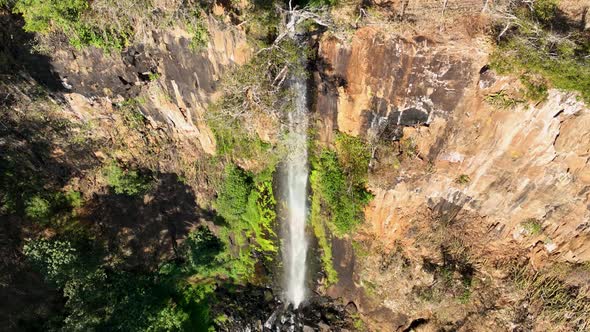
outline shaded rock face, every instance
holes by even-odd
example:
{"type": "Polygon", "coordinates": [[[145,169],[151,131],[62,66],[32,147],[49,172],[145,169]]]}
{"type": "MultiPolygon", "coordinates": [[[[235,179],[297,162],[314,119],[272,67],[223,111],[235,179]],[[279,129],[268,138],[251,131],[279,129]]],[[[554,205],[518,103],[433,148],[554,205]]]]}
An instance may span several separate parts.
{"type": "Polygon", "coordinates": [[[97,48],[89,48],[79,51],[58,50],[52,58],[53,72],[58,75],[65,89],[73,93],[81,94],[90,99],[103,98],[117,99],[121,97],[125,99],[137,97],[142,92],[148,91],[149,101],[143,108],[144,113],[163,126],[179,133],[179,138],[183,136],[197,138],[198,144],[205,152],[214,153],[215,147],[211,132],[206,126],[203,116],[209,103],[215,99],[216,84],[225,70],[232,65],[243,64],[249,56],[249,50],[242,32],[210,19],[208,26],[210,37],[209,44],[202,49],[194,50],[190,48],[191,34],[180,29],[151,32],[151,38],[142,44],[130,47],[120,54],[106,54],[97,48]]]}
{"type": "Polygon", "coordinates": [[[326,38],[320,44],[320,80],[318,92],[318,109],[326,121],[322,131],[323,137],[328,137],[333,128],[354,135],[374,134],[394,138],[399,135],[401,126],[423,125],[430,123],[434,116],[445,117],[454,110],[473,77],[472,60],[460,54],[447,45],[437,43],[423,36],[418,36],[409,39],[401,37],[385,37],[384,33],[372,28],[362,28],[356,32],[349,45],[334,38],[326,38]]]}

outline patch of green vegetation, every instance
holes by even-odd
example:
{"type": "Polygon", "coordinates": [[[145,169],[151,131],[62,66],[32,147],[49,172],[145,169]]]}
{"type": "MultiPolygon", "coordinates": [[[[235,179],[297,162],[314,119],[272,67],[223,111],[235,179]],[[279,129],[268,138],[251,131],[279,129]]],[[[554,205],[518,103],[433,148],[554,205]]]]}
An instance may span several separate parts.
{"type": "Polygon", "coordinates": [[[542,225],[540,221],[534,218],[530,218],[521,223],[521,224],[524,229],[527,233],[527,234],[532,236],[536,236],[542,233],[542,225]]]}
{"type": "Polygon", "coordinates": [[[547,83],[544,78],[540,75],[534,75],[530,73],[526,73],[520,76],[520,81],[525,88],[524,94],[527,99],[538,102],[546,100],[548,96],[548,88],[547,83]]]}
{"type": "Polygon", "coordinates": [[[210,304],[214,302],[215,279],[228,276],[232,263],[224,253],[225,249],[221,243],[208,229],[201,227],[190,233],[188,238],[179,248],[180,257],[176,260],[164,263],[158,271],[150,272],[128,271],[105,260],[105,254],[96,243],[89,239],[74,242],[57,238],[32,240],[26,243],[23,250],[24,254],[34,267],[44,275],[46,279],[62,291],[66,299],[64,315],[65,319],[54,328],[58,330],[104,330],[149,331],[188,330],[209,331],[213,322],[210,316],[210,304]]]}
{"type": "Polygon", "coordinates": [[[352,245],[355,255],[360,258],[364,258],[368,257],[370,253],[368,249],[366,248],[364,244],[355,240],[353,240],[352,243],[352,245]]]}
{"type": "Polygon", "coordinates": [[[500,73],[512,73],[521,77],[521,81],[526,88],[526,96],[536,102],[546,98],[548,85],[562,90],[578,92],[586,102],[590,102],[590,44],[586,36],[574,27],[569,27],[559,18],[557,5],[557,1],[551,0],[534,1],[532,9],[524,4],[514,10],[517,17],[516,26],[505,33],[492,57],[492,67],[500,73]]]}
{"type": "Polygon", "coordinates": [[[276,203],[272,187],[272,170],[267,170],[255,176],[233,165],[227,165],[225,173],[225,177],[217,196],[214,207],[218,213],[225,221],[226,225],[223,229],[222,239],[229,242],[230,237],[238,252],[236,256],[240,264],[236,264],[237,273],[247,277],[252,275],[255,262],[254,251],[262,253],[267,261],[271,261],[278,250],[276,242],[276,235],[273,230],[273,225],[276,219],[276,203]],[[249,241],[254,242],[253,246],[249,241]]]}
{"type": "Polygon", "coordinates": [[[220,110],[230,119],[248,120],[258,114],[282,114],[292,109],[290,93],[287,89],[283,89],[283,85],[289,75],[296,75],[301,77],[306,75],[306,60],[313,57],[313,53],[308,47],[300,45],[289,38],[285,38],[279,44],[270,46],[260,45],[262,49],[246,64],[231,71],[223,78],[221,86],[223,97],[219,104],[220,110]]]}
{"type": "Polygon", "coordinates": [[[117,106],[118,110],[122,112],[124,122],[128,126],[133,129],[138,129],[143,128],[145,122],[145,118],[140,109],[140,106],[146,102],[143,98],[138,97],[136,98],[131,98],[124,101],[117,106]]]}
{"type": "Polygon", "coordinates": [[[56,29],[63,31],[69,38],[70,44],[77,48],[81,48],[87,46],[94,46],[102,49],[106,51],[115,50],[119,51],[126,46],[132,33],[130,27],[125,28],[120,26],[111,25],[112,22],[93,22],[88,19],[88,14],[91,10],[91,4],[85,0],[15,0],[13,8],[13,12],[23,15],[25,22],[24,29],[29,32],[37,32],[42,34],[46,34],[56,29]]]}
{"type": "Polygon", "coordinates": [[[185,20],[185,23],[187,30],[191,35],[191,40],[189,44],[189,47],[193,52],[198,51],[206,47],[209,40],[209,34],[208,29],[203,17],[198,10],[193,10],[190,19],[185,20]]]}
{"type": "Polygon", "coordinates": [[[34,196],[27,200],[26,204],[25,211],[26,216],[33,219],[42,220],[46,219],[50,216],[51,212],[51,206],[47,200],[39,196],[34,196]]]}
{"type": "Polygon", "coordinates": [[[255,133],[249,132],[243,127],[240,121],[232,120],[223,116],[215,117],[215,105],[208,114],[207,122],[214,134],[216,141],[218,154],[232,160],[253,160],[262,161],[265,165],[270,166],[278,161],[272,150],[273,146],[269,143],[262,141],[255,133]]]}
{"type": "Polygon", "coordinates": [[[353,320],[353,326],[356,331],[366,331],[368,330],[365,323],[364,322],[361,317],[360,314],[356,313],[355,313],[351,315],[351,317],[353,320]]]}
{"type": "Polygon", "coordinates": [[[27,217],[39,221],[49,221],[56,218],[60,214],[65,212],[67,214],[71,213],[73,209],[80,207],[83,203],[82,198],[80,193],[75,191],[69,191],[65,192],[40,192],[26,199],[24,212],[27,217]]]}
{"type": "Polygon", "coordinates": [[[133,196],[139,195],[145,193],[151,186],[151,179],[147,176],[142,174],[135,170],[125,170],[115,163],[111,163],[103,168],[103,172],[108,184],[116,194],[120,194],[124,195],[133,196]]]}
{"type": "MultiPolygon", "coordinates": [[[[359,164],[351,166],[342,166],[339,157],[336,152],[328,150],[323,150],[311,160],[312,168],[310,179],[314,196],[318,195],[320,202],[320,208],[329,216],[330,224],[330,228],[334,231],[336,235],[341,236],[354,230],[357,225],[360,224],[363,218],[363,210],[365,205],[372,199],[372,195],[365,189],[364,185],[366,180],[357,174],[359,164]],[[351,173],[346,173],[345,170],[351,170],[355,171],[351,173]],[[359,177],[354,179],[349,176],[354,175],[359,177]]],[[[368,169],[368,165],[363,165],[362,169],[368,169]]]]}
{"type": "Polygon", "coordinates": [[[151,82],[158,80],[161,76],[161,74],[156,72],[149,72],[148,75],[148,80],[151,82]]]}
{"type": "Polygon", "coordinates": [[[369,296],[374,297],[377,295],[377,285],[369,280],[363,279],[362,282],[363,285],[365,290],[369,296]]]}
{"type": "Polygon", "coordinates": [[[455,183],[462,185],[468,184],[471,180],[469,176],[465,174],[462,174],[455,179],[455,183]]]}
{"type": "Polygon", "coordinates": [[[338,280],[338,275],[333,265],[333,258],[331,242],[328,230],[338,236],[342,236],[353,231],[363,218],[363,209],[373,197],[365,188],[368,177],[368,166],[371,156],[366,144],[360,139],[343,134],[339,134],[336,140],[336,151],[323,149],[311,156],[311,163],[310,184],[312,193],[311,200],[310,221],[319,245],[321,253],[321,262],[328,284],[335,284],[338,280]]]}
{"type": "Polygon", "coordinates": [[[371,157],[371,151],[367,143],[360,138],[340,133],[336,136],[336,149],[339,163],[342,167],[342,169],[347,178],[350,185],[360,187],[365,186],[368,179],[368,169],[371,157]]]}
{"type": "Polygon", "coordinates": [[[22,15],[25,21],[24,29],[29,32],[37,32],[42,33],[49,32],[53,23],[61,28],[69,28],[75,23],[79,22],[83,13],[89,8],[89,3],[85,0],[17,0],[14,4],[13,11],[22,15]]]}
{"type": "Polygon", "coordinates": [[[58,240],[52,241],[41,239],[36,241],[32,241],[25,244],[23,248],[23,252],[30,261],[33,266],[37,269],[50,281],[60,285],[64,283],[74,264],[78,258],[77,254],[77,250],[73,247],[71,242],[66,240],[58,240]]]}
{"type": "Polygon", "coordinates": [[[402,156],[407,159],[411,159],[417,156],[418,152],[415,141],[411,138],[402,138],[399,142],[399,147],[401,151],[402,156]]]}
{"type": "MultiPolygon", "coordinates": [[[[327,218],[322,212],[321,195],[314,194],[311,198],[310,222],[315,236],[318,241],[318,244],[321,255],[321,261],[323,270],[326,275],[326,281],[328,285],[332,285],[338,283],[338,274],[333,265],[333,258],[331,241],[326,230],[326,226],[324,222],[327,218]]],[[[316,172],[315,176],[312,172],[310,179],[312,192],[316,193],[320,190],[316,172]]]]}
{"type": "Polygon", "coordinates": [[[253,187],[252,178],[248,173],[234,165],[227,165],[225,172],[225,177],[224,182],[219,191],[215,204],[216,211],[227,221],[231,223],[239,220],[246,211],[249,194],[253,187]]]}
{"type": "Polygon", "coordinates": [[[13,12],[23,15],[25,22],[24,30],[31,32],[35,32],[45,35],[55,32],[60,32],[67,36],[71,45],[77,48],[92,46],[102,49],[106,52],[120,51],[133,42],[137,37],[138,31],[151,30],[182,22],[193,36],[190,45],[193,50],[205,46],[208,39],[208,31],[199,10],[194,8],[193,4],[181,2],[164,8],[156,6],[153,1],[111,0],[97,0],[93,1],[81,0],[4,0],[3,5],[11,8],[13,12]]]}

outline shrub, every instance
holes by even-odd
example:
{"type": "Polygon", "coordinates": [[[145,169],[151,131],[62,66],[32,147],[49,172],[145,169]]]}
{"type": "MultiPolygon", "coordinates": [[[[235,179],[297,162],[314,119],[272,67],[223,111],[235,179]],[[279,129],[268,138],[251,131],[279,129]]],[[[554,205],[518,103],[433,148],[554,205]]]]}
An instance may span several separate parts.
{"type": "Polygon", "coordinates": [[[69,29],[80,20],[82,13],[89,8],[89,4],[87,0],[17,0],[14,5],[13,12],[22,14],[25,21],[24,29],[29,32],[37,32],[42,33],[49,32],[53,24],[62,29],[69,29]]]}
{"type": "Polygon", "coordinates": [[[368,176],[368,169],[371,156],[371,151],[368,145],[362,139],[341,133],[336,137],[336,149],[338,156],[339,163],[342,165],[342,170],[346,175],[349,183],[354,186],[363,186],[366,184],[368,176]]]}
{"type": "Polygon", "coordinates": [[[234,165],[227,165],[225,172],[225,177],[224,182],[218,194],[215,204],[216,211],[225,219],[230,223],[239,220],[242,215],[246,212],[247,205],[250,192],[253,188],[253,184],[250,175],[243,170],[234,165]]]}
{"type": "Polygon", "coordinates": [[[533,15],[537,18],[542,21],[549,21],[554,18],[557,12],[558,6],[558,0],[535,0],[533,3],[533,15]]]}
{"type": "Polygon", "coordinates": [[[200,11],[197,10],[193,10],[191,15],[185,22],[188,31],[192,37],[189,46],[192,51],[197,51],[207,46],[209,39],[209,34],[206,23],[204,22],[204,18],[201,17],[200,11]]]}
{"type": "Polygon", "coordinates": [[[34,267],[43,273],[46,279],[58,285],[63,285],[69,277],[70,270],[78,259],[77,251],[69,241],[39,239],[30,241],[24,245],[23,250],[24,254],[34,267]]]}
{"type": "Polygon", "coordinates": [[[529,309],[529,314],[534,315],[534,319],[539,321],[546,319],[553,323],[556,331],[584,331],[590,324],[590,299],[584,289],[572,282],[567,282],[575,275],[588,274],[587,267],[580,265],[556,263],[548,267],[538,270],[528,266],[513,266],[511,273],[511,278],[514,283],[522,292],[521,300],[529,309]]]}
{"type": "Polygon", "coordinates": [[[33,196],[26,202],[25,213],[27,217],[34,219],[40,220],[47,219],[51,214],[51,206],[49,202],[45,199],[39,196],[33,196]]]}
{"type": "Polygon", "coordinates": [[[266,261],[271,261],[273,258],[272,254],[277,252],[276,236],[273,230],[273,225],[276,219],[275,207],[276,203],[272,187],[272,170],[267,170],[255,176],[234,165],[227,165],[224,182],[219,191],[214,206],[219,215],[225,219],[226,225],[223,229],[222,240],[229,246],[237,247],[239,253],[233,257],[232,275],[247,277],[252,275],[255,261],[251,251],[253,250],[263,253],[266,261]],[[232,235],[232,242],[228,240],[232,235]]]}
{"type": "Polygon", "coordinates": [[[511,108],[525,101],[517,99],[507,95],[505,91],[502,90],[498,92],[490,94],[484,97],[484,100],[489,104],[499,108],[506,109],[511,108]]]}
{"type": "Polygon", "coordinates": [[[312,160],[312,170],[310,178],[313,188],[317,189],[312,193],[319,196],[324,204],[321,206],[328,212],[333,229],[337,235],[343,235],[351,231],[360,223],[363,218],[363,209],[373,196],[364,188],[364,183],[355,185],[354,182],[362,182],[357,179],[352,182],[349,182],[336,153],[328,150],[322,150],[318,157],[312,160]]]}
{"type": "Polygon", "coordinates": [[[147,191],[150,187],[149,179],[141,175],[135,170],[124,170],[116,164],[112,163],[103,170],[103,173],[106,178],[108,184],[116,194],[121,194],[131,196],[139,195],[147,191]]]}
{"type": "Polygon", "coordinates": [[[554,25],[562,25],[556,18],[557,10],[557,2],[553,0],[539,0],[534,2],[533,11],[528,10],[526,6],[516,10],[517,18],[517,24],[515,28],[507,32],[492,55],[492,66],[500,73],[513,73],[521,77],[521,81],[526,88],[525,95],[535,101],[546,99],[548,85],[562,90],[578,92],[586,102],[590,102],[590,59],[588,55],[590,51],[590,44],[583,32],[577,32],[575,28],[567,27],[560,27],[569,31],[560,34],[559,29],[554,29],[554,25]]]}
{"type": "Polygon", "coordinates": [[[145,102],[143,98],[132,98],[124,101],[118,105],[118,109],[122,112],[123,120],[127,126],[133,129],[140,129],[144,125],[145,119],[144,115],[140,112],[140,105],[144,104],[145,102]]]}
{"type": "Polygon", "coordinates": [[[541,222],[536,219],[532,218],[530,218],[526,220],[521,224],[524,229],[529,235],[534,236],[541,234],[542,230],[542,226],[541,222]]]}
{"type": "Polygon", "coordinates": [[[471,180],[469,176],[465,174],[461,174],[460,176],[455,179],[455,183],[458,184],[463,185],[468,184],[471,180]]]}

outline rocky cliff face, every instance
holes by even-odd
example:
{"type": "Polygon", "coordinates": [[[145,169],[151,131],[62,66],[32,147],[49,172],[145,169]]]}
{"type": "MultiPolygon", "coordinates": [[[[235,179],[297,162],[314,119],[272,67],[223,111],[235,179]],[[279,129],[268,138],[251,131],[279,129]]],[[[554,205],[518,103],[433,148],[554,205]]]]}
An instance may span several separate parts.
{"type": "Polygon", "coordinates": [[[192,50],[190,46],[191,35],[182,29],[152,31],[145,43],[128,48],[121,56],[106,54],[100,50],[91,48],[76,52],[58,49],[52,58],[52,66],[61,80],[74,111],[84,108],[97,101],[108,104],[121,98],[134,98],[141,95],[145,102],[142,108],[154,128],[164,128],[178,140],[191,140],[196,147],[209,154],[215,154],[215,142],[209,129],[206,125],[203,116],[210,102],[215,99],[216,85],[225,69],[229,66],[244,64],[249,56],[250,50],[243,33],[210,17],[207,26],[209,33],[208,45],[200,49],[192,50]],[[78,95],[84,95],[89,102],[85,102],[78,95]]]}
{"type": "MultiPolygon", "coordinates": [[[[365,245],[372,254],[363,260],[347,258],[336,259],[344,274],[352,263],[357,271],[347,277],[353,279],[353,284],[342,283],[332,289],[333,295],[354,300],[363,312],[372,318],[373,328],[388,330],[407,329],[417,324],[425,328],[440,328],[445,320],[463,323],[454,326],[469,330],[484,322],[493,329],[507,329],[493,309],[488,320],[468,311],[486,311],[484,304],[468,301],[472,308],[457,310],[458,304],[441,302],[433,307],[418,299],[421,287],[435,287],[437,272],[428,269],[432,262],[447,267],[456,242],[467,249],[473,269],[503,281],[507,274],[505,263],[527,257],[537,269],[558,261],[577,263],[590,261],[590,251],[588,227],[590,218],[590,109],[572,94],[551,90],[546,101],[538,103],[525,102],[504,109],[491,105],[490,96],[519,89],[516,78],[498,76],[487,69],[487,47],[483,40],[444,40],[420,36],[387,36],[376,27],[357,30],[349,43],[329,36],[321,41],[319,54],[321,61],[317,111],[321,118],[321,137],[329,143],[334,129],[365,138],[373,143],[374,159],[371,164],[369,184],[375,197],[366,210],[366,222],[356,240],[365,245]],[[393,149],[383,148],[398,138],[401,142],[393,149]]],[[[507,307],[511,300],[487,294],[489,303],[507,307]]]]}

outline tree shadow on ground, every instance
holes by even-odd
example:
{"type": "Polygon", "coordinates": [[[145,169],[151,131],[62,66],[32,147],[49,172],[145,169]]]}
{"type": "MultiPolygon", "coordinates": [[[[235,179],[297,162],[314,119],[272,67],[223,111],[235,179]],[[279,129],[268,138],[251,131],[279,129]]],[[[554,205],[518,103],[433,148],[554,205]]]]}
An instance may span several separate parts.
{"type": "Polygon", "coordinates": [[[133,197],[112,193],[96,196],[87,205],[87,213],[81,217],[83,221],[90,224],[96,229],[101,241],[105,244],[107,252],[114,254],[130,268],[143,268],[154,269],[161,261],[177,258],[176,250],[178,245],[189,231],[198,225],[213,220],[214,216],[210,211],[202,209],[196,205],[195,195],[191,187],[180,181],[177,175],[172,173],[156,174],[153,187],[147,194],[133,197]]]}
{"type": "Polygon", "coordinates": [[[3,27],[0,30],[0,76],[9,75],[14,79],[20,78],[22,73],[26,73],[52,92],[64,91],[64,88],[58,75],[53,72],[53,68],[50,57],[40,54],[34,50],[34,34],[25,32],[22,28],[24,24],[22,17],[9,13],[6,9],[0,8],[0,25],[3,27]]]}

